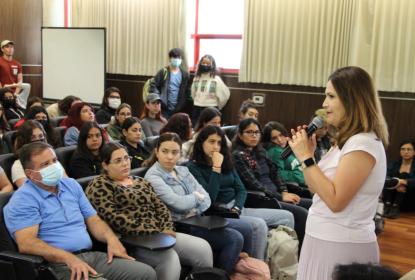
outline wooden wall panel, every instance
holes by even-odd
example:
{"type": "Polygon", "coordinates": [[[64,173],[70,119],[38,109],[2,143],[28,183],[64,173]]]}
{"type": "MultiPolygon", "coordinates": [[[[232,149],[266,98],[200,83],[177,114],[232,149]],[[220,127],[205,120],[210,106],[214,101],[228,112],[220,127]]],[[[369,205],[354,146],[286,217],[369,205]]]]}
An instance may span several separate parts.
{"type": "MultiPolygon", "coordinates": [[[[253,92],[265,94],[265,106],[259,108],[260,114],[259,120],[263,125],[270,120],[277,120],[285,124],[288,128],[295,127],[300,124],[308,124],[315,110],[321,108],[324,97],[324,88],[307,87],[301,86],[278,85],[251,83],[239,83],[236,76],[224,76],[223,79],[231,90],[231,97],[228,103],[223,110],[223,124],[234,124],[238,122],[237,114],[241,103],[246,99],[251,97],[253,92]]],[[[381,100],[386,120],[389,126],[389,130],[391,138],[391,144],[387,151],[388,158],[393,159],[399,157],[399,143],[404,139],[410,138],[415,139],[415,93],[408,93],[380,92],[381,100]]],[[[107,86],[118,86],[122,90],[123,101],[129,102],[133,107],[134,114],[139,114],[143,106],[141,98],[141,92],[144,82],[150,77],[144,76],[121,75],[115,74],[107,74],[107,86]]]]}
{"type": "Polygon", "coordinates": [[[41,37],[42,15],[42,1],[34,0],[2,0],[1,3],[2,3],[0,11],[0,40],[8,39],[15,42],[15,57],[24,67],[23,73],[24,75],[23,80],[26,82],[32,83],[32,88],[31,95],[42,96],[41,59],[41,37]]]}

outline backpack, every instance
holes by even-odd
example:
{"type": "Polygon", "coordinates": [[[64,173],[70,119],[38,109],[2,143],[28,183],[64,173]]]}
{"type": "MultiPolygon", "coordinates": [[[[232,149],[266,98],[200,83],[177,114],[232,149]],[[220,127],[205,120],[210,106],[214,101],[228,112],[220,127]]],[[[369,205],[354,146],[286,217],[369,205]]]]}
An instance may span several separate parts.
{"type": "Polygon", "coordinates": [[[229,276],[227,274],[224,270],[216,268],[196,268],[190,272],[186,277],[185,280],[230,280],[229,276]]]}
{"type": "Polygon", "coordinates": [[[270,280],[271,278],[270,274],[270,270],[267,264],[261,260],[255,258],[249,257],[247,253],[242,252],[239,256],[239,260],[235,266],[234,272],[231,276],[231,280],[270,280]]]}
{"type": "Polygon", "coordinates": [[[266,262],[268,263],[271,273],[272,279],[277,280],[295,280],[297,275],[298,263],[298,246],[299,244],[297,236],[294,230],[288,227],[284,226],[278,226],[278,228],[270,230],[268,233],[268,244],[266,262]]]}
{"type": "MultiPolygon", "coordinates": [[[[153,81],[154,81],[154,77],[152,77],[147,80],[146,81],[143,86],[142,90],[142,94],[143,102],[146,103],[146,101],[147,97],[150,92],[150,86],[153,81]]],[[[163,81],[167,79],[168,71],[165,66],[163,69],[163,81]]]]}

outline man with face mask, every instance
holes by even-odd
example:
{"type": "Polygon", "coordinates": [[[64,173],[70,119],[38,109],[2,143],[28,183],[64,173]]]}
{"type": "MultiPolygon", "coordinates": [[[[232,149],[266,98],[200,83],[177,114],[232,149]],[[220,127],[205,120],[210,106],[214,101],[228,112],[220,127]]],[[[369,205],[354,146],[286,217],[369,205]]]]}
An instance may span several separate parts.
{"type": "Polygon", "coordinates": [[[3,40],[0,44],[1,53],[2,55],[0,58],[0,88],[8,88],[15,94],[17,103],[21,108],[26,109],[27,100],[29,96],[31,86],[27,83],[23,83],[22,65],[18,61],[13,58],[14,53],[14,49],[15,43],[9,40],[3,40]]]}
{"type": "Polygon", "coordinates": [[[191,102],[190,91],[189,74],[182,63],[184,58],[182,49],[174,48],[168,52],[170,64],[158,71],[150,85],[149,92],[159,94],[161,98],[162,114],[167,119],[173,114],[184,110],[187,102],[191,102]]]}
{"type": "Polygon", "coordinates": [[[145,279],[156,279],[155,271],[149,266],[136,261],[126,253],[126,250],[112,231],[98,216],[86,197],[80,185],[73,179],[63,177],[63,168],[57,160],[55,153],[49,144],[42,142],[35,142],[25,145],[20,152],[20,159],[28,179],[21,188],[16,191],[4,209],[5,222],[8,230],[16,242],[21,253],[39,255],[46,259],[59,279],[86,279],[91,276],[97,278],[100,274],[102,279],[118,279],[122,280],[145,279]],[[98,240],[107,243],[108,253],[90,251],[92,244],[88,231],[98,240]]]}

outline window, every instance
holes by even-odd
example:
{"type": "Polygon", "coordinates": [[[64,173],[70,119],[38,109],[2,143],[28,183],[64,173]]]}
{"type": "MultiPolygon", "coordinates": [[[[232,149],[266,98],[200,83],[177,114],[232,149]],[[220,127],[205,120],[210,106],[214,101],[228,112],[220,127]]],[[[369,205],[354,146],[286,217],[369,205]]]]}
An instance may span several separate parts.
{"type": "Polygon", "coordinates": [[[191,70],[195,69],[200,58],[206,54],[210,54],[215,58],[217,67],[223,71],[221,72],[237,73],[240,67],[240,63],[242,51],[242,43],[244,4],[244,0],[187,0],[187,27],[189,35],[187,43],[188,57],[188,64],[191,70]]]}

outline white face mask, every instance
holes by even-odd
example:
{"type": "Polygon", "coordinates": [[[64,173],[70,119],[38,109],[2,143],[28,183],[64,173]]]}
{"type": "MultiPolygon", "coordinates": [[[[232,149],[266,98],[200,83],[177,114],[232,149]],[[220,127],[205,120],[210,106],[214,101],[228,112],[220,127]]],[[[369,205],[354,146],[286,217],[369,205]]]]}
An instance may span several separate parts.
{"type": "Polygon", "coordinates": [[[120,105],[121,103],[121,99],[117,98],[108,98],[108,106],[113,109],[117,109],[120,105]]]}

